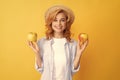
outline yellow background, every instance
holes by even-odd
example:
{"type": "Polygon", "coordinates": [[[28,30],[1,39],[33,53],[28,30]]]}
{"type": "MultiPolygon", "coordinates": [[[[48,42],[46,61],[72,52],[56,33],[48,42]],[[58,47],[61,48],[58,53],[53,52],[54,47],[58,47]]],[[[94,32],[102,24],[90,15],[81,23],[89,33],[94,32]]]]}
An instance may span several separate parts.
{"type": "Polygon", "coordinates": [[[71,8],[75,14],[76,18],[71,30],[73,34],[73,38],[77,40],[77,35],[81,32],[87,33],[89,36],[89,44],[84,53],[81,59],[81,68],[79,72],[74,75],[74,79],[72,80],[120,80],[120,1],[118,0],[58,0],[60,1],[54,0],[1,0],[0,3],[0,80],[39,80],[40,76],[40,75],[34,68],[34,52],[28,47],[26,43],[27,35],[28,32],[37,32],[39,38],[44,36],[45,29],[44,22],[44,14],[47,9],[51,6],[52,6],[56,4],[61,4],[67,6],[71,8]]]}

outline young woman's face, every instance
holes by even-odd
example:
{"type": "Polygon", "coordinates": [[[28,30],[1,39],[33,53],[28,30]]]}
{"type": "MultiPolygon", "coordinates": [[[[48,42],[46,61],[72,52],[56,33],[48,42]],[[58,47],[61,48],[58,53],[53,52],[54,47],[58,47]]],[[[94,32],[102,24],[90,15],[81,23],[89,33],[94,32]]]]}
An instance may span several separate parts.
{"type": "Polygon", "coordinates": [[[67,23],[66,17],[64,13],[58,13],[56,16],[55,20],[52,22],[52,29],[53,29],[55,33],[63,33],[64,29],[65,31],[66,25],[66,21],[67,23]]]}

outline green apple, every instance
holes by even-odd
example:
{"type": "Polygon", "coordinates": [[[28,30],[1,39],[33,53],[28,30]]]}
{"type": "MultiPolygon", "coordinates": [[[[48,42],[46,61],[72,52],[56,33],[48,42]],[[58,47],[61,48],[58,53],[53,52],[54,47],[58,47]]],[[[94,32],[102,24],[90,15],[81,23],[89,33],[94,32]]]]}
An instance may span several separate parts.
{"type": "Polygon", "coordinates": [[[27,37],[28,41],[36,42],[37,40],[37,33],[33,32],[29,32],[27,37]]]}
{"type": "Polygon", "coordinates": [[[78,39],[80,40],[80,45],[82,45],[87,39],[88,41],[88,35],[85,33],[81,33],[78,35],[78,39]]]}

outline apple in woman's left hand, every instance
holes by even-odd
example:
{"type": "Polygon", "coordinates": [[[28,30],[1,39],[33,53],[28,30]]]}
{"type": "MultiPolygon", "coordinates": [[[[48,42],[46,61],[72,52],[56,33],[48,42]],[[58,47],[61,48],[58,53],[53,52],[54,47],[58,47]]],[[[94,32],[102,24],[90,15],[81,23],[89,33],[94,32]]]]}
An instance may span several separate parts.
{"type": "Polygon", "coordinates": [[[78,43],[77,43],[77,53],[78,55],[81,55],[87,46],[88,44],[88,36],[86,36],[87,34],[84,33],[84,34],[79,34],[79,36],[78,36],[78,43]],[[81,38],[84,38],[84,37],[87,38],[84,40],[84,42],[81,42],[81,38]],[[84,37],[81,37],[84,36],[84,37]],[[81,35],[82,35],[82,36],[81,35]],[[82,43],[82,44],[81,44],[82,43]]]}

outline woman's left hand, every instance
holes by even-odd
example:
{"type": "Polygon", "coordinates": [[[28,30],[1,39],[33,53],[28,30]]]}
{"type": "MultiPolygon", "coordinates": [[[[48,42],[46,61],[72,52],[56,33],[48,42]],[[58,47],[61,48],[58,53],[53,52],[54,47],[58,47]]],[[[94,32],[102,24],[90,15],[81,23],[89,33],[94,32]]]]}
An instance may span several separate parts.
{"type": "Polygon", "coordinates": [[[82,55],[83,51],[84,51],[88,44],[88,40],[86,40],[81,46],[80,44],[80,40],[78,40],[77,47],[77,55],[80,55],[78,56],[82,55]]]}
{"type": "Polygon", "coordinates": [[[83,52],[84,51],[88,44],[88,40],[87,40],[81,45],[80,46],[80,41],[78,39],[77,47],[77,51],[76,56],[74,60],[74,68],[77,69],[79,65],[81,56],[83,52]]]}

